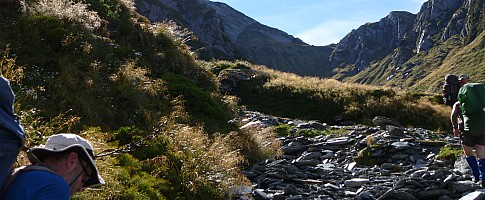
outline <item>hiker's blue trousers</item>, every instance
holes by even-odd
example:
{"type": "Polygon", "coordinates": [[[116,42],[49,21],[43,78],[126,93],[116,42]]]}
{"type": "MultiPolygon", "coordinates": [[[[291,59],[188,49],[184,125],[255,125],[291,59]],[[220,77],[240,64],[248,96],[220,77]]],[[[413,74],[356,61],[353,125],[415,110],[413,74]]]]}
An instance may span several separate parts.
{"type": "Polygon", "coordinates": [[[21,144],[21,139],[17,136],[13,134],[0,129],[0,188],[2,188],[5,181],[18,154],[20,150],[21,144]]]}

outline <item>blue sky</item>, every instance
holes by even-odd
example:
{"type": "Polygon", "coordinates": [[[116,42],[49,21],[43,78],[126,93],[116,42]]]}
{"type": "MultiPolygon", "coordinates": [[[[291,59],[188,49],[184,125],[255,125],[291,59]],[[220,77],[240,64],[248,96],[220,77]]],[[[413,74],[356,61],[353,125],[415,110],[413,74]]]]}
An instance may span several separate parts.
{"type": "Polygon", "coordinates": [[[416,14],[422,5],[426,0],[211,0],[225,3],[239,11],[261,23],[281,30],[301,39],[308,44],[320,46],[336,43],[352,30],[368,22],[376,22],[388,15],[392,11],[407,11],[416,14]]]}

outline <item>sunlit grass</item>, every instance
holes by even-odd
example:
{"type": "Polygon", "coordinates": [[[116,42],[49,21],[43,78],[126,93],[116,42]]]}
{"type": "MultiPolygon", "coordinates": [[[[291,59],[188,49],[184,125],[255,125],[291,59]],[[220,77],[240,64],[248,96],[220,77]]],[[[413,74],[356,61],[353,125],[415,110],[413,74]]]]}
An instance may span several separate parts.
{"type": "Polygon", "coordinates": [[[239,65],[246,66],[247,70],[254,70],[267,79],[260,80],[252,80],[241,83],[238,95],[241,99],[242,104],[246,104],[249,108],[277,116],[310,120],[317,120],[331,124],[335,118],[353,121],[357,123],[372,125],[372,119],[376,116],[385,116],[397,120],[405,126],[426,128],[436,130],[447,130],[449,126],[449,107],[437,103],[434,95],[407,91],[389,87],[367,85],[351,83],[345,83],[332,79],[327,79],[312,77],[302,77],[294,74],[281,72],[269,69],[263,66],[258,66],[242,62],[231,63],[215,62],[216,67],[222,70],[239,65]]]}
{"type": "Polygon", "coordinates": [[[33,3],[23,1],[25,2],[21,5],[24,5],[25,10],[30,14],[37,15],[39,14],[51,17],[55,17],[63,20],[67,20],[74,23],[78,23],[84,25],[87,29],[92,30],[100,27],[103,22],[96,12],[89,10],[87,4],[81,2],[77,2],[70,0],[40,0],[33,3]]]}

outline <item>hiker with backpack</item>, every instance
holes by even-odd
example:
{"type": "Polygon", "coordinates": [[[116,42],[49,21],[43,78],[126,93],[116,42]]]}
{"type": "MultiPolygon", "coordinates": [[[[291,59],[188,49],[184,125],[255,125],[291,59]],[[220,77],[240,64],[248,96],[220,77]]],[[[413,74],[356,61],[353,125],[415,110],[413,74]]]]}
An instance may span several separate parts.
{"type": "Polygon", "coordinates": [[[3,195],[0,199],[5,200],[13,199],[18,200],[47,199],[52,200],[66,200],[76,193],[81,192],[86,188],[93,187],[105,183],[99,174],[94,159],[93,146],[85,139],[75,134],[70,134],[64,133],[50,136],[44,146],[31,148],[29,159],[34,165],[17,168],[5,183],[6,187],[3,191],[3,195]]]}
{"type": "Polygon", "coordinates": [[[462,148],[466,157],[466,161],[470,168],[474,177],[475,182],[481,181],[481,186],[485,188],[485,86],[480,83],[465,83],[460,89],[457,98],[458,101],[453,105],[451,116],[451,120],[453,128],[453,132],[456,137],[460,137],[462,148]],[[476,154],[473,152],[475,150],[476,154]]]}
{"type": "Polygon", "coordinates": [[[457,100],[458,93],[460,88],[469,81],[469,76],[462,74],[459,76],[457,76],[453,74],[447,74],[445,77],[445,81],[443,85],[443,89],[442,91],[444,104],[448,105],[452,107],[454,107],[453,106],[457,100]]]}
{"type": "Polygon", "coordinates": [[[25,140],[24,131],[15,114],[14,113],[14,103],[15,97],[8,80],[6,79],[0,74],[0,145],[0,187],[1,189],[16,159],[21,147],[23,146],[25,140]]]}

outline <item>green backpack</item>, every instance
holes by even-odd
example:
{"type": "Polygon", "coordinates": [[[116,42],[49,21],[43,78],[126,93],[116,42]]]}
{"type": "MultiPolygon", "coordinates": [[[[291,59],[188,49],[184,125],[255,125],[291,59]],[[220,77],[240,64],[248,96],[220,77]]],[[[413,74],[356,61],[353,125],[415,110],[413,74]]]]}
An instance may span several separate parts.
{"type": "Polygon", "coordinates": [[[460,104],[464,122],[464,130],[469,132],[474,135],[480,135],[485,134],[485,85],[481,83],[469,83],[462,86],[459,91],[457,100],[461,103],[460,104]]]}

